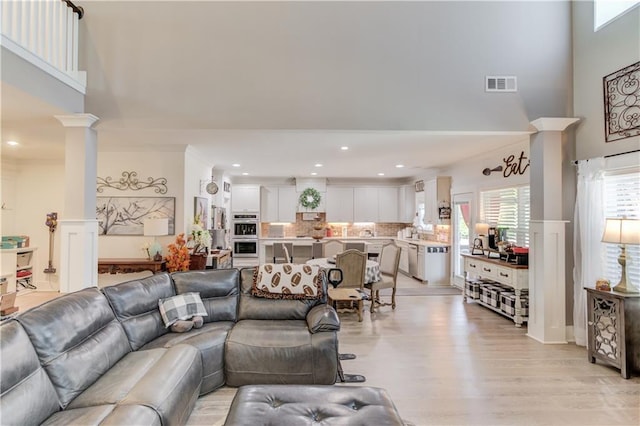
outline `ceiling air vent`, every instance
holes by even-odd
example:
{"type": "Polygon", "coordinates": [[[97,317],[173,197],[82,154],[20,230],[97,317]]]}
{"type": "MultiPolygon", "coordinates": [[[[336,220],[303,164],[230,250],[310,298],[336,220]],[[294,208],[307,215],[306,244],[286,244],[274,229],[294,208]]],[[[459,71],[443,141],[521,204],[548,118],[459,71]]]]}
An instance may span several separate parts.
{"type": "Polygon", "coordinates": [[[486,76],[485,92],[517,92],[517,78],[514,76],[486,76]]]}

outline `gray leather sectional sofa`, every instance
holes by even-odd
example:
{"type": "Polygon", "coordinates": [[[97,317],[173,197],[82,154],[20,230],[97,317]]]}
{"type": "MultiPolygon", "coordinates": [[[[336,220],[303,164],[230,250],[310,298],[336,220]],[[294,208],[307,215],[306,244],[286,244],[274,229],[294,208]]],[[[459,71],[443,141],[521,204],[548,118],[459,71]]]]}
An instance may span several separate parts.
{"type": "Polygon", "coordinates": [[[1,371],[0,425],[132,424],[165,425],[183,424],[189,416],[198,396],[212,391],[225,384],[236,386],[252,384],[332,384],[336,381],[339,321],[335,311],[323,300],[277,300],[256,298],[250,293],[254,269],[228,269],[161,274],[104,288],[89,288],[60,297],[3,322],[0,328],[1,371]],[[166,329],[159,313],[157,300],[186,292],[199,292],[208,314],[203,327],[184,333],[173,333],[166,329]]]}

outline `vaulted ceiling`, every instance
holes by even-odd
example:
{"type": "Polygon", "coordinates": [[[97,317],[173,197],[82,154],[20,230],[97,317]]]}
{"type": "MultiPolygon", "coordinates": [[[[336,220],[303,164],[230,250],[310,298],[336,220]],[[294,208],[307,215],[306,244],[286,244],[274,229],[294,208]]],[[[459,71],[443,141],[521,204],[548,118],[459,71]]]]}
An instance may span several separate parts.
{"type": "Polygon", "coordinates": [[[569,113],[571,81],[570,2],[300,2],[77,1],[86,11],[81,23],[81,69],[87,70],[88,82],[85,110],[101,118],[97,128],[101,150],[111,150],[192,144],[216,166],[233,174],[245,171],[254,176],[308,176],[311,171],[329,177],[413,176],[428,168],[437,168],[527,139],[529,122],[542,116],[565,116],[569,113]],[[487,75],[512,75],[518,78],[517,93],[486,93],[483,86],[487,75]],[[340,151],[339,146],[350,146],[349,152],[340,151]],[[242,168],[232,168],[231,163],[242,163],[242,168]]]}

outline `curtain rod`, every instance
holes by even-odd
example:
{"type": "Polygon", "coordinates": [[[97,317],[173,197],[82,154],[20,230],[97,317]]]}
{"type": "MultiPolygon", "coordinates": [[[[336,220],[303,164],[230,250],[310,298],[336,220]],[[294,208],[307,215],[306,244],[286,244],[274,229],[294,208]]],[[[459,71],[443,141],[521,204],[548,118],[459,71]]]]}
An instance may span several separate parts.
{"type": "MultiPolygon", "coordinates": [[[[633,150],[619,153],[607,155],[604,156],[604,158],[608,158],[617,156],[622,155],[630,154],[633,153],[640,152],[640,149],[635,149],[637,150],[633,150]]],[[[578,164],[578,160],[576,160],[572,162],[574,163],[572,164],[576,165],[578,164]]]]}

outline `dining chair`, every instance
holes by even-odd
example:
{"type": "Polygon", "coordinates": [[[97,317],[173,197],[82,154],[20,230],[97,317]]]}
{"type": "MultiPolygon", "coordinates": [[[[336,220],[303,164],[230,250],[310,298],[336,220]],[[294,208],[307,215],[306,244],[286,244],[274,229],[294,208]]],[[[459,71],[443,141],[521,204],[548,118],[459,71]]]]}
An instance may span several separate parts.
{"type": "Polygon", "coordinates": [[[344,245],[342,241],[336,240],[331,240],[324,243],[323,248],[322,257],[330,258],[345,250],[344,249],[344,245]]]}
{"type": "Polygon", "coordinates": [[[366,251],[365,247],[366,247],[364,242],[345,242],[344,245],[345,250],[354,249],[364,252],[366,251]]]}
{"type": "Polygon", "coordinates": [[[312,259],[322,258],[323,257],[323,253],[324,243],[316,241],[315,240],[312,244],[312,259]]]}
{"type": "Polygon", "coordinates": [[[401,250],[394,242],[383,246],[379,259],[379,268],[381,275],[381,280],[371,283],[365,284],[364,287],[370,290],[370,297],[371,303],[370,312],[374,313],[375,306],[387,306],[391,305],[394,310],[396,306],[396,299],[395,301],[397,280],[401,250]],[[392,288],[391,303],[384,303],[380,301],[379,290],[392,288]]]}
{"type": "Polygon", "coordinates": [[[293,263],[293,259],[292,255],[293,251],[293,243],[285,243],[277,242],[273,244],[273,263],[279,263],[279,260],[282,260],[282,263],[293,263]]]}
{"type": "Polygon", "coordinates": [[[350,250],[346,250],[336,255],[336,268],[341,269],[343,274],[343,281],[337,288],[354,288],[363,289],[366,269],[366,254],[358,250],[352,249],[350,250]]]}

